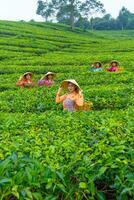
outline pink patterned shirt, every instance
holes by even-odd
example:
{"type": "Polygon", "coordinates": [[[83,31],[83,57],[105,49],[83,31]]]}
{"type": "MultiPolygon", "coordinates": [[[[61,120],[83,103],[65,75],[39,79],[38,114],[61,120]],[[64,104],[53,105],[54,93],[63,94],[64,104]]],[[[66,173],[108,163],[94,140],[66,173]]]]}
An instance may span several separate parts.
{"type": "Polygon", "coordinates": [[[49,86],[54,84],[54,82],[55,81],[51,80],[45,79],[47,80],[40,80],[38,81],[38,85],[41,86],[46,85],[44,86],[49,86]]]}

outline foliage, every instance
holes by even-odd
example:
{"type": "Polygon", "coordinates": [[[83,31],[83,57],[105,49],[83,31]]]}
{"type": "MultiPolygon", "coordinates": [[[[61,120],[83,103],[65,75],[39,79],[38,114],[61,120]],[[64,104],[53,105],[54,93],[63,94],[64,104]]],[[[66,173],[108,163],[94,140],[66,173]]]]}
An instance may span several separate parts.
{"type": "Polygon", "coordinates": [[[119,30],[130,29],[134,29],[134,22],[133,24],[134,18],[134,13],[131,13],[127,8],[123,7],[120,11],[118,17],[116,19],[112,18],[113,17],[109,14],[104,15],[102,18],[98,17],[94,18],[91,18],[90,23],[92,29],[101,30],[119,30]]]}
{"type": "Polygon", "coordinates": [[[127,8],[123,7],[120,9],[119,14],[115,20],[110,14],[105,13],[105,11],[101,2],[94,0],[77,1],[73,0],[69,1],[68,0],[64,1],[60,0],[45,1],[39,0],[38,2],[37,13],[43,17],[48,21],[48,18],[50,18],[49,21],[55,18],[59,23],[70,25],[73,30],[75,26],[76,27],[79,27],[85,31],[90,29],[93,30],[119,30],[130,29],[134,29],[134,13],[131,13],[127,8]],[[92,17],[93,10],[95,12],[100,12],[104,13],[104,17],[92,17]]]}
{"type": "Polygon", "coordinates": [[[80,29],[76,29],[75,32],[70,32],[69,27],[59,24],[28,22],[16,22],[0,21],[0,92],[0,132],[0,200],[20,199],[35,200],[60,200],[66,199],[73,200],[89,199],[93,200],[110,199],[125,200],[134,199],[134,133],[134,120],[134,107],[133,70],[134,66],[133,49],[133,31],[114,32],[110,31],[96,32],[87,32],[83,33],[80,29]],[[77,80],[83,90],[84,96],[86,101],[93,101],[93,111],[85,112],[67,113],[62,111],[62,106],[55,103],[55,95],[61,81],[69,78],[73,78],[77,80]],[[33,79],[35,83],[48,71],[54,71],[56,74],[55,85],[49,88],[45,87],[36,87],[29,89],[23,89],[16,87],[16,82],[20,75],[26,71],[30,71],[34,73],[33,79]],[[123,72],[115,73],[108,73],[105,69],[109,64],[111,59],[117,59],[124,68],[123,72]],[[104,70],[101,72],[93,73],[89,71],[91,64],[97,60],[102,61],[104,70]]]}
{"type": "Polygon", "coordinates": [[[89,17],[93,11],[96,12],[105,12],[103,5],[100,1],[96,0],[86,0],[82,1],[70,0],[54,0],[44,1],[40,0],[38,1],[37,14],[38,14],[47,19],[49,17],[53,17],[54,19],[56,15],[56,20],[61,23],[69,24],[70,25],[72,29],[74,29],[75,23],[76,22],[77,22],[79,18],[85,18],[88,20],[89,17]]]}

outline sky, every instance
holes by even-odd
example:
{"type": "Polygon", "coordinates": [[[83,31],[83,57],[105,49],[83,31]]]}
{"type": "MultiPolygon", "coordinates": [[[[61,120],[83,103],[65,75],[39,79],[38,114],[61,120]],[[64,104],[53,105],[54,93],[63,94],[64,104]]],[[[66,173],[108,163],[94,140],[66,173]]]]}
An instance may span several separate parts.
{"type": "MultiPolygon", "coordinates": [[[[0,20],[11,20],[16,21],[23,20],[28,21],[32,19],[33,19],[36,21],[43,21],[42,17],[38,15],[36,15],[37,4],[37,0],[0,0],[0,20]]],[[[110,13],[114,18],[118,16],[119,10],[124,6],[134,13],[134,0],[99,0],[103,3],[107,13],[110,13]]]]}

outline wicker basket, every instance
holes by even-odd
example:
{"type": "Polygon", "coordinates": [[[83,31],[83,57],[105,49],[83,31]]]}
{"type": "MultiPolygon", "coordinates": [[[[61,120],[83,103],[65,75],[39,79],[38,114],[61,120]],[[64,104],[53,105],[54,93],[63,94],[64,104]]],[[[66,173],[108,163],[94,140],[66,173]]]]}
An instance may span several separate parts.
{"type": "Polygon", "coordinates": [[[78,106],[74,107],[76,108],[76,111],[88,111],[92,109],[93,105],[93,103],[91,102],[84,102],[84,105],[82,106],[78,106]]]}

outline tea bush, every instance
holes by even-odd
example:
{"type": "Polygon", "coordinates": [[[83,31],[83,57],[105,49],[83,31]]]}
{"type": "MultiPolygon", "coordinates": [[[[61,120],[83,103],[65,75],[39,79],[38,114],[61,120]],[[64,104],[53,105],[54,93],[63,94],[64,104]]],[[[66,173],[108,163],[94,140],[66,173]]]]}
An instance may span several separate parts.
{"type": "Polygon", "coordinates": [[[96,32],[82,32],[79,28],[72,32],[69,27],[59,24],[28,22],[18,22],[0,21],[0,110],[1,108],[0,118],[0,200],[22,199],[33,200],[61,200],[65,199],[70,200],[116,200],[125,200],[134,199],[134,119],[134,94],[133,83],[134,77],[133,73],[134,65],[133,50],[134,40],[132,39],[134,35],[134,31],[130,31],[114,32],[110,31],[96,32]],[[55,94],[62,80],[72,78],[79,82],[84,94],[85,100],[93,102],[93,110],[86,112],[67,113],[62,110],[62,105],[56,105],[55,100],[55,94]],[[55,85],[49,88],[36,86],[31,89],[23,89],[16,87],[16,82],[20,75],[26,71],[30,71],[34,73],[33,79],[36,84],[43,74],[51,70],[56,73],[55,85]],[[122,72],[114,73],[109,73],[104,70],[98,73],[93,73],[88,70],[94,61],[99,60],[103,62],[104,69],[108,66],[111,59],[116,59],[120,61],[120,65],[125,68],[122,72]]]}

